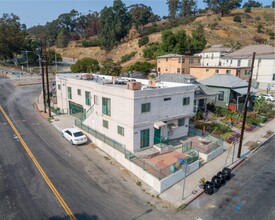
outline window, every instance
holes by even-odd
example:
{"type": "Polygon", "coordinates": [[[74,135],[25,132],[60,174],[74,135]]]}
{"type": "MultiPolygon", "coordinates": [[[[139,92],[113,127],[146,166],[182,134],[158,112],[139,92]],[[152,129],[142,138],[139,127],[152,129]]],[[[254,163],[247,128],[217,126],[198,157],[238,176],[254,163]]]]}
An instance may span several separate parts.
{"type": "Polygon", "coordinates": [[[183,98],[183,105],[189,105],[190,101],[190,97],[187,97],[183,98]]]}
{"type": "Polygon", "coordinates": [[[117,126],[117,133],[123,136],[124,136],[124,128],[120,126],[117,126]]]}
{"type": "Polygon", "coordinates": [[[161,72],[161,68],[159,66],[158,68],[158,72],[160,73],[161,72]]]}
{"type": "Polygon", "coordinates": [[[70,87],[67,88],[68,92],[68,99],[72,99],[72,88],[70,87]]]}
{"type": "Polygon", "coordinates": [[[168,58],[166,58],[166,63],[168,60],[168,58]]]}
{"type": "Polygon", "coordinates": [[[201,59],[198,59],[198,63],[200,64],[201,63],[201,59]]]}
{"type": "Polygon", "coordinates": [[[237,66],[240,66],[241,64],[241,60],[238,60],[237,62],[237,66]]]}
{"type": "Polygon", "coordinates": [[[91,96],[90,92],[85,91],[85,104],[87,105],[91,105],[91,96]]]}
{"type": "Polygon", "coordinates": [[[230,60],[230,64],[234,63],[233,62],[233,60],[230,60]]]}
{"type": "Polygon", "coordinates": [[[181,63],[182,61],[182,59],[180,58],[178,58],[178,63],[181,63]]]}
{"type": "Polygon", "coordinates": [[[97,105],[98,105],[98,96],[96,95],[94,95],[94,104],[97,105]]]}
{"type": "Polygon", "coordinates": [[[224,92],[223,91],[219,91],[220,93],[218,96],[218,100],[223,101],[224,101],[224,92]]]}
{"type": "Polygon", "coordinates": [[[180,68],[177,68],[177,74],[180,74],[180,68]]]}
{"type": "Polygon", "coordinates": [[[62,89],[61,88],[61,85],[59,83],[58,85],[58,90],[62,89]]]}
{"type": "Polygon", "coordinates": [[[149,146],[150,130],[151,129],[143,129],[145,130],[141,130],[140,133],[140,147],[143,148],[149,146]]]}
{"type": "Polygon", "coordinates": [[[245,75],[250,75],[250,70],[245,70],[245,75]]]}
{"type": "Polygon", "coordinates": [[[103,127],[108,129],[109,127],[108,121],[104,120],[103,121],[103,127]]]}
{"type": "Polygon", "coordinates": [[[182,63],[185,63],[185,59],[183,57],[182,59],[182,63]]]}
{"type": "Polygon", "coordinates": [[[81,89],[77,89],[77,93],[80,97],[81,95],[81,89]]]}
{"type": "Polygon", "coordinates": [[[143,105],[142,103],[141,112],[143,112],[141,113],[150,112],[150,103],[144,103],[143,105]]]}
{"type": "Polygon", "coordinates": [[[212,52],[211,57],[212,60],[214,58],[214,54],[212,52]]]}
{"type": "Polygon", "coordinates": [[[171,99],[171,97],[167,98],[164,98],[164,101],[170,101],[171,99]]]}
{"type": "Polygon", "coordinates": [[[194,62],[194,59],[192,58],[190,58],[189,61],[190,64],[194,62]]]}
{"type": "Polygon", "coordinates": [[[168,68],[165,69],[167,73],[168,69],[168,68]]]}
{"type": "Polygon", "coordinates": [[[215,73],[217,73],[218,75],[219,71],[218,68],[217,70],[216,68],[215,73]]]}
{"type": "Polygon", "coordinates": [[[104,114],[110,116],[111,116],[111,100],[108,98],[102,97],[102,114],[104,114]]]}
{"type": "Polygon", "coordinates": [[[248,60],[248,66],[250,67],[252,64],[252,60],[248,60]]]}
{"type": "Polygon", "coordinates": [[[185,68],[182,68],[182,74],[186,73],[185,72],[185,68]]]}
{"type": "Polygon", "coordinates": [[[231,74],[231,70],[226,70],[226,74],[231,74]]]}
{"type": "Polygon", "coordinates": [[[178,127],[184,126],[185,124],[185,118],[182,118],[178,120],[178,127]]]}
{"type": "Polygon", "coordinates": [[[274,82],[275,78],[275,73],[273,73],[273,77],[272,79],[274,82]]]}
{"type": "Polygon", "coordinates": [[[240,77],[241,70],[239,69],[237,69],[237,77],[240,77]]]}

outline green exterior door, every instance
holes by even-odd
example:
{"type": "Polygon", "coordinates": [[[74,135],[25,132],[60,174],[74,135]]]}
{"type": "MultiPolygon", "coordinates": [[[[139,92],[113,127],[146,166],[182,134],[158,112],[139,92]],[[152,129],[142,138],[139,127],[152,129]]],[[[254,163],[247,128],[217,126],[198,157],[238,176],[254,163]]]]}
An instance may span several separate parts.
{"type": "Polygon", "coordinates": [[[158,129],[154,128],[154,144],[157,144],[161,142],[161,128],[158,129]]]}
{"type": "Polygon", "coordinates": [[[143,148],[149,146],[150,134],[150,129],[144,129],[146,130],[141,130],[140,135],[140,147],[143,148]]]}
{"type": "Polygon", "coordinates": [[[74,116],[78,118],[81,118],[83,114],[85,111],[83,107],[83,106],[73,102],[69,101],[69,113],[74,116]]]}

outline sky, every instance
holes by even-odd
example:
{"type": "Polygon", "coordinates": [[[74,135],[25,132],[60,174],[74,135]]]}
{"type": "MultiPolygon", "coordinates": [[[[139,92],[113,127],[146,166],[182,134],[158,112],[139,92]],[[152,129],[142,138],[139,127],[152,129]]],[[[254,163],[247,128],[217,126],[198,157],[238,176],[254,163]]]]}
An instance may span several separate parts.
{"type": "MultiPolygon", "coordinates": [[[[69,12],[74,9],[83,14],[96,11],[100,11],[106,6],[111,6],[114,0],[0,0],[0,17],[2,17],[3,13],[13,13],[20,17],[20,22],[27,25],[27,28],[37,25],[45,25],[46,22],[49,22],[57,18],[60,14],[69,12]]],[[[154,13],[163,16],[167,16],[168,12],[166,2],[166,0],[122,0],[127,6],[140,3],[144,4],[151,7],[154,13]]],[[[257,0],[265,6],[271,4],[272,0],[257,0]]],[[[197,0],[198,6],[200,9],[205,7],[203,0],[197,0]]],[[[245,0],[242,2],[246,2],[245,0]]]]}

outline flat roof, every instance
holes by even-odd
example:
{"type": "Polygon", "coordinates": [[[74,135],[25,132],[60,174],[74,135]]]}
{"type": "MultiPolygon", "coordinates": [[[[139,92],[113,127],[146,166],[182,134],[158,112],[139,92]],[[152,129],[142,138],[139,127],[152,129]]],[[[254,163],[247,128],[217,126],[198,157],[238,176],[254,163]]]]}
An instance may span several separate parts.
{"type": "Polygon", "coordinates": [[[123,88],[127,89],[127,82],[134,82],[132,81],[140,82],[142,86],[141,90],[145,89],[148,90],[153,89],[151,90],[158,89],[168,88],[179,87],[187,87],[193,84],[191,84],[175,82],[159,81],[161,80],[156,79],[156,87],[150,87],[149,85],[149,81],[151,80],[126,77],[117,77],[117,80],[121,83],[113,83],[112,76],[108,75],[106,75],[92,74],[93,78],[94,79],[84,79],[86,73],[58,73],[56,76],[63,79],[69,78],[67,79],[73,79],[93,83],[110,87],[123,88]]]}

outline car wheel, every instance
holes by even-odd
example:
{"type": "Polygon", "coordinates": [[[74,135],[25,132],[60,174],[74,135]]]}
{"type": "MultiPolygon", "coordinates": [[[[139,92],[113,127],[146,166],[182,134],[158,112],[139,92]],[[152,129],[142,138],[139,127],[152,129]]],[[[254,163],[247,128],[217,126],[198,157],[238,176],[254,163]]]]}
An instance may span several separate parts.
{"type": "Polygon", "coordinates": [[[71,139],[70,142],[73,146],[74,144],[72,140],[71,139]]]}
{"type": "Polygon", "coordinates": [[[65,138],[63,131],[62,133],[62,137],[65,138]]]}
{"type": "Polygon", "coordinates": [[[267,99],[267,101],[271,101],[271,99],[267,99]]]}

